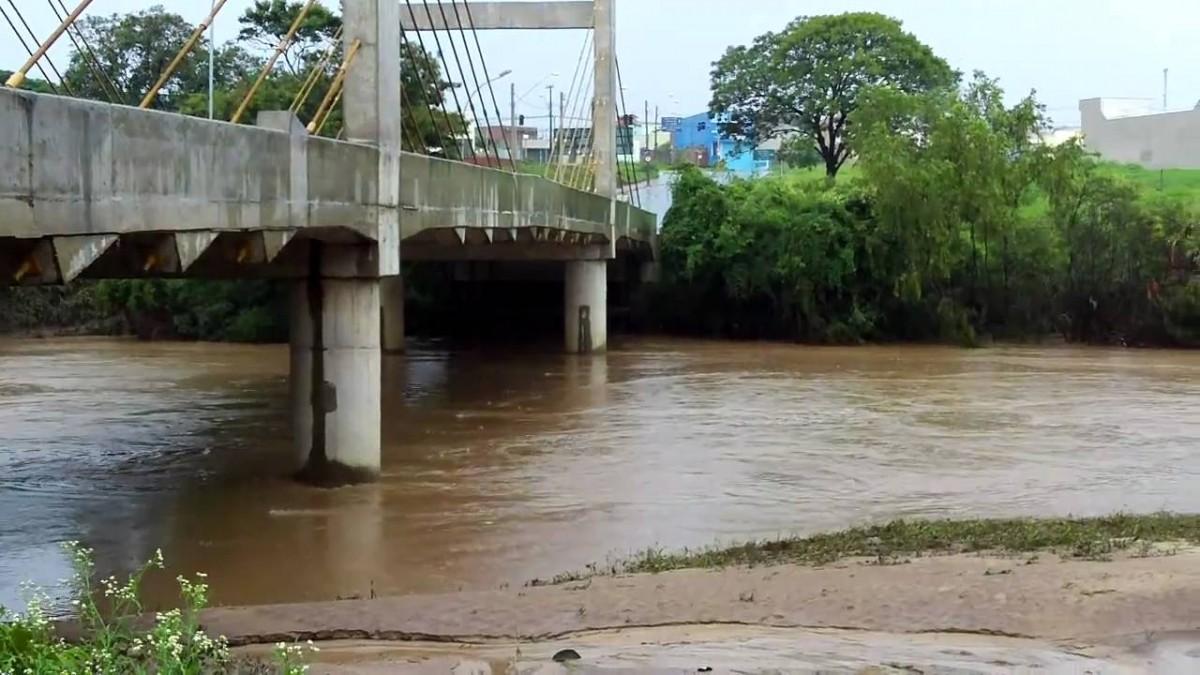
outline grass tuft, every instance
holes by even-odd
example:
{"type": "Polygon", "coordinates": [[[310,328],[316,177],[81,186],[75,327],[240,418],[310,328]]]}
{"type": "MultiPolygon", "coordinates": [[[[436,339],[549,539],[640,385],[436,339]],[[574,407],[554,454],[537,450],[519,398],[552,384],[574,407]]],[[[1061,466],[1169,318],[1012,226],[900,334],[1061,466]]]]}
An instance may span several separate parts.
{"type": "MultiPolygon", "coordinates": [[[[746,543],[734,546],[668,552],[658,548],[647,549],[626,560],[601,567],[589,566],[586,571],[558,575],[550,583],[573,581],[604,574],[655,573],[684,569],[783,564],[822,565],[848,558],[873,558],[883,565],[906,556],[984,552],[1011,554],[1050,551],[1072,558],[1103,561],[1110,560],[1115,552],[1130,550],[1135,554],[1153,549],[1156,544],[1182,542],[1200,545],[1200,515],[1160,513],[1148,515],[1119,514],[1095,518],[934,520],[898,520],[885,524],[814,535],[746,543]]],[[[540,585],[548,582],[536,581],[530,585],[540,585]]]]}

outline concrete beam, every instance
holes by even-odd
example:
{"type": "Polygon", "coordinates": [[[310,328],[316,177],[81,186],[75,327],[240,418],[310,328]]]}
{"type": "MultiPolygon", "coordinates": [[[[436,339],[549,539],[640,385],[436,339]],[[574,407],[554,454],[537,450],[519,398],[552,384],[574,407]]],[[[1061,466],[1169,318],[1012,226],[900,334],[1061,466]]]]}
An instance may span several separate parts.
{"type": "Polygon", "coordinates": [[[460,244],[451,246],[435,242],[405,244],[405,261],[507,261],[522,262],[545,261],[608,260],[611,247],[606,243],[574,246],[550,241],[516,242],[509,241],[486,244],[460,244]]]}
{"type": "Polygon", "coordinates": [[[471,2],[458,9],[458,17],[447,7],[445,22],[437,8],[428,14],[419,3],[412,6],[412,14],[406,9],[400,12],[402,26],[405,31],[416,30],[457,30],[461,27],[465,29],[496,30],[583,29],[589,29],[595,26],[592,0],[560,1],[541,2],[471,2]]]}

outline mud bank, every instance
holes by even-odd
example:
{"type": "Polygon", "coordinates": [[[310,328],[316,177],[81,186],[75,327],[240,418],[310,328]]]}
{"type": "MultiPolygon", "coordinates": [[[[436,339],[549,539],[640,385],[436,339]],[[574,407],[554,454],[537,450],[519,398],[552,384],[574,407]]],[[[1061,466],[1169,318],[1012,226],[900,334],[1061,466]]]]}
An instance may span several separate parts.
{"type": "Polygon", "coordinates": [[[749,667],[753,671],[778,669],[783,661],[808,670],[851,670],[879,666],[990,671],[1029,667],[1074,672],[1187,672],[1200,668],[1200,661],[1190,655],[1200,618],[1200,549],[1159,548],[1140,557],[1125,555],[1106,562],[1069,560],[1047,554],[1012,557],[965,555],[914,558],[884,564],[860,558],[816,568],[783,565],[605,577],[554,586],[324,603],[215,609],[204,614],[205,626],[239,646],[308,639],[327,643],[315,672],[375,672],[442,668],[447,664],[480,672],[516,666],[520,672],[557,667],[548,657],[570,645],[584,657],[580,665],[593,668],[680,669],[749,667]]]}

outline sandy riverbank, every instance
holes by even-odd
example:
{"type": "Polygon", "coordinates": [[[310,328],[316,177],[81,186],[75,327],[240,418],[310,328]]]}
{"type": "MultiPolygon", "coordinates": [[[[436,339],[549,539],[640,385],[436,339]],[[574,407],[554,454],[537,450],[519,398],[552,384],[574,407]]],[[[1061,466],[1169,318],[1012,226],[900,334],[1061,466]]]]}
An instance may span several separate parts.
{"type": "Polygon", "coordinates": [[[603,577],[553,586],[326,603],[214,609],[204,615],[206,627],[243,646],[302,638],[326,643],[314,672],[444,672],[458,664],[461,672],[500,672],[514,664],[524,673],[557,667],[549,658],[557,649],[577,648],[585,668],[690,671],[703,667],[773,671],[783,667],[838,672],[881,666],[984,672],[1040,667],[1063,672],[1193,672],[1200,667],[1200,657],[1188,656],[1200,632],[1200,549],[1159,547],[1148,555],[1119,555],[1107,562],[1066,559],[1046,553],[1004,557],[971,555],[919,557],[881,566],[876,560],[852,559],[817,568],[787,565],[603,577]]]}

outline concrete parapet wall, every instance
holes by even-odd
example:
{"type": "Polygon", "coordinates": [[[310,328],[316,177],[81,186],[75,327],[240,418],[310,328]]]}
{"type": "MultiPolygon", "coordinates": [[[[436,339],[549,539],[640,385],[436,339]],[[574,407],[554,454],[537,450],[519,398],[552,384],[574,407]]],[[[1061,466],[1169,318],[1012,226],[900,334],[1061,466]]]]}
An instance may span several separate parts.
{"type": "Polygon", "coordinates": [[[1200,110],[1165,113],[1108,119],[1103,112],[1103,100],[1098,98],[1080,101],[1083,136],[1086,147],[1107,160],[1124,163],[1135,163],[1151,169],[1200,168],[1200,110]]]}
{"type": "Polygon", "coordinates": [[[158,230],[289,228],[289,141],[286,133],[107,104],[0,89],[0,236],[115,233],[158,230]]]}
{"type": "MultiPolygon", "coordinates": [[[[610,237],[610,201],[599,195],[570,188],[534,175],[510,173],[506,171],[416,154],[405,153],[402,157],[400,194],[403,237],[409,238],[430,229],[449,228],[529,228],[542,227],[610,237]]],[[[625,237],[647,242],[653,237],[657,223],[656,215],[617,201],[614,222],[616,238],[625,237]]]]}

